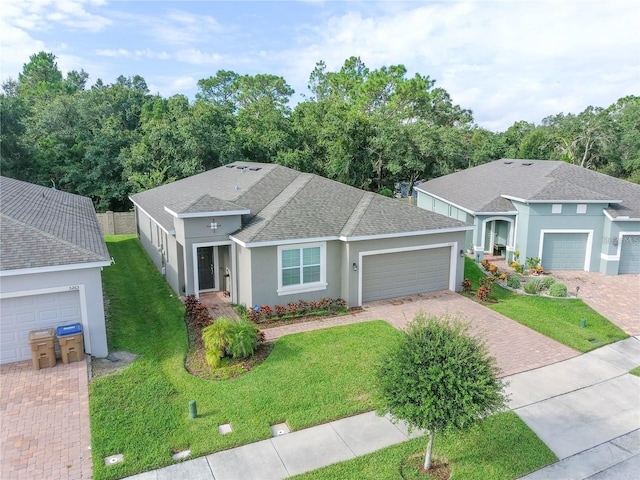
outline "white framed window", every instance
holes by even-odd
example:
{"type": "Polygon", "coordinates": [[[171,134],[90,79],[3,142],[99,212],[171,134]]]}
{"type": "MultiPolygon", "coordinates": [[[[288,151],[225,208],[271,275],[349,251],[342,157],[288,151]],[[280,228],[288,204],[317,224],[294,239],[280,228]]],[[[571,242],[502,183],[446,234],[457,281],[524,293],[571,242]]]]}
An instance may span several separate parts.
{"type": "Polygon", "coordinates": [[[552,214],[561,214],[562,212],[562,204],[552,204],[552,214]]]}
{"type": "Polygon", "coordinates": [[[278,260],[278,287],[277,294],[282,295],[326,289],[326,243],[313,243],[307,244],[279,246],[277,250],[278,260]]]}
{"type": "Polygon", "coordinates": [[[587,205],[585,204],[577,204],[576,213],[579,214],[586,214],[587,210],[587,205]]]}

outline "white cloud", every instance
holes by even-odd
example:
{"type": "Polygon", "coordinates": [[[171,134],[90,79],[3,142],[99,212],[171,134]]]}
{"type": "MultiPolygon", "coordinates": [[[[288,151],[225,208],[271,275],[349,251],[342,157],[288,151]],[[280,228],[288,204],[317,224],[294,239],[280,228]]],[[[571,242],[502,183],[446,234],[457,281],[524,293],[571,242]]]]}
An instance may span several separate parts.
{"type": "Polygon", "coordinates": [[[149,49],[135,50],[129,50],[121,48],[116,49],[96,49],[95,54],[100,56],[116,58],[122,57],[123,58],[145,58],[165,60],[172,59],[171,55],[164,51],[154,51],[149,49]]]}
{"type": "Polygon", "coordinates": [[[353,4],[350,12],[329,18],[326,22],[301,32],[299,45],[274,56],[286,64],[289,72],[285,77],[298,85],[303,85],[316,62],[321,59],[325,61],[329,70],[337,70],[349,56],[358,56],[372,69],[385,65],[404,64],[412,75],[417,72],[429,76],[450,93],[454,102],[474,111],[474,118],[488,128],[505,129],[516,120],[538,122],[547,115],[569,110],[577,113],[597,100],[604,107],[622,96],[636,92],[639,79],[637,66],[629,67],[638,56],[639,41],[636,2],[618,0],[611,2],[477,2],[409,3],[398,6],[386,4],[384,14],[374,8],[359,8],[361,4],[353,4]]]}
{"type": "Polygon", "coordinates": [[[154,78],[148,86],[150,92],[159,94],[164,97],[169,97],[183,91],[193,89],[198,80],[191,76],[187,75],[185,76],[172,77],[168,76],[161,76],[154,78]]]}
{"type": "Polygon", "coordinates": [[[159,43],[171,45],[189,45],[201,43],[207,43],[219,33],[223,30],[221,26],[214,17],[206,15],[197,15],[184,11],[172,9],[165,14],[159,17],[150,18],[145,21],[148,29],[148,33],[159,43]]]}

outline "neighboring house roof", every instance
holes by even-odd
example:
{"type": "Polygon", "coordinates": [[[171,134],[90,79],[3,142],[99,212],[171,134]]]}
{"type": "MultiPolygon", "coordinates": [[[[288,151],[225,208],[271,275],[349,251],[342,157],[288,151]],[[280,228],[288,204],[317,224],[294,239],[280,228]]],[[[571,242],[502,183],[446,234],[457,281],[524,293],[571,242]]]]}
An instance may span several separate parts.
{"type": "Polygon", "coordinates": [[[103,238],[91,200],[88,198],[9,178],[0,176],[0,271],[5,271],[111,261],[103,238]]]}
{"type": "Polygon", "coordinates": [[[640,219],[640,185],[629,182],[561,161],[501,159],[428,181],[420,185],[417,190],[434,195],[473,213],[515,211],[511,199],[526,202],[600,202],[609,204],[607,211],[613,218],[627,216],[640,219]]]}
{"type": "Polygon", "coordinates": [[[232,235],[235,239],[245,244],[332,237],[348,238],[400,234],[445,229],[467,229],[466,223],[417,208],[400,201],[362,190],[312,174],[299,172],[274,164],[237,162],[134,195],[131,200],[149,215],[167,231],[173,231],[173,217],[169,210],[180,216],[195,204],[203,204],[202,198],[208,197],[212,215],[216,212],[221,215],[230,210],[249,212],[242,214],[242,228],[232,235]]]}

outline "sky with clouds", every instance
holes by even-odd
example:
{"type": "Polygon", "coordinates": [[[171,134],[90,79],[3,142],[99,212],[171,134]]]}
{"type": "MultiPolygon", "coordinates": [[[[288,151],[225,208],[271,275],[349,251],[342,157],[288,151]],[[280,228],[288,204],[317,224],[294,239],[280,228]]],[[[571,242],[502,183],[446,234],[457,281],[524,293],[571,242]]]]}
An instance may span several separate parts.
{"type": "Polygon", "coordinates": [[[640,2],[636,0],[436,1],[213,1],[3,0],[0,9],[0,79],[17,78],[30,55],[42,51],[55,53],[61,71],[85,69],[90,75],[90,85],[99,78],[110,84],[119,76],[142,75],[152,91],[166,97],[179,93],[194,99],[198,80],[214,75],[220,69],[246,74],[270,73],[283,77],[296,91],[294,103],[306,93],[309,75],[319,60],[325,61],[329,70],[338,70],[349,56],[359,56],[370,69],[399,64],[405,65],[410,76],[417,73],[436,79],[436,85],[447,90],[456,104],[472,110],[476,123],[491,130],[502,131],[517,121],[524,120],[538,124],[546,116],[561,113],[578,113],[590,105],[607,107],[623,95],[640,95],[640,2]]]}

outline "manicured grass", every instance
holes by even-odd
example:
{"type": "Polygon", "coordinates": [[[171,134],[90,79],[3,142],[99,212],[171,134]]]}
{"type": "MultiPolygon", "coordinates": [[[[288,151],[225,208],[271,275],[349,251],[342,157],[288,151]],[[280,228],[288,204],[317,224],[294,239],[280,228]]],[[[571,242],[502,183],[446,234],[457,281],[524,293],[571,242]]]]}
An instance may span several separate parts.
{"type": "MultiPolygon", "coordinates": [[[[586,352],[607,344],[621,340],[628,337],[621,329],[596,312],[579,299],[562,299],[543,297],[519,295],[495,285],[489,298],[497,301],[497,303],[487,303],[487,307],[564,344],[581,352],[586,352]],[[585,328],[580,328],[581,318],[587,322],[585,328]]],[[[484,275],[480,267],[467,257],[465,263],[465,277],[470,278],[473,284],[473,289],[477,288],[479,278],[484,275]]]]}
{"type": "Polygon", "coordinates": [[[630,371],[629,373],[634,374],[632,375],[640,376],[640,366],[638,366],[631,370],[630,371]]]}
{"type": "Polygon", "coordinates": [[[246,375],[227,381],[207,381],[189,375],[184,368],[187,341],[182,304],[165,283],[134,237],[107,237],[107,244],[116,264],[104,270],[104,286],[108,307],[110,350],[124,349],[142,355],[121,373],[94,379],[90,385],[90,403],[94,476],[96,480],[118,478],[173,463],[171,453],[190,448],[194,457],[270,437],[270,425],[286,421],[294,430],[374,409],[370,395],[374,380],[373,366],[383,349],[401,334],[385,322],[377,321],[281,337],[266,361],[246,375]],[[124,455],[124,463],[106,467],[102,458],[119,453],[124,455]],[[199,418],[189,420],[188,403],[191,399],[197,401],[199,418]],[[218,425],[230,422],[234,432],[224,436],[218,434],[218,425]]]}
{"type": "MultiPolygon", "coordinates": [[[[447,458],[452,467],[452,480],[460,479],[469,480],[512,480],[558,460],[552,451],[512,412],[505,412],[490,417],[470,431],[445,437],[436,437],[434,444],[434,455],[447,458]]],[[[423,456],[426,448],[426,438],[421,437],[363,456],[293,477],[298,480],[331,480],[335,479],[350,480],[400,480],[400,464],[405,458],[418,453],[423,456]]]]}

